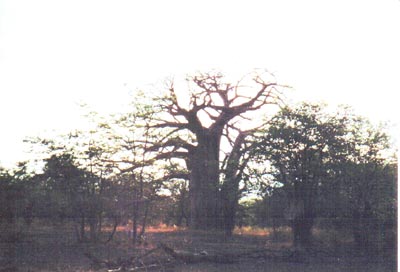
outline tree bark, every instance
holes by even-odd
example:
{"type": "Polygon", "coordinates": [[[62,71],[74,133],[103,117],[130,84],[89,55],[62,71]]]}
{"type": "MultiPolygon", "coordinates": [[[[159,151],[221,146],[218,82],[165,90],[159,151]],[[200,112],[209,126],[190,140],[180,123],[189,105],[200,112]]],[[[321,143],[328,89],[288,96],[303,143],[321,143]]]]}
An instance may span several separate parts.
{"type": "Polygon", "coordinates": [[[199,140],[198,145],[193,151],[189,160],[190,180],[189,190],[191,214],[191,227],[195,229],[209,230],[217,228],[219,221],[219,215],[218,211],[219,203],[219,139],[218,135],[212,136],[203,134],[199,140]]]}
{"type": "Polygon", "coordinates": [[[239,183],[240,179],[235,176],[226,176],[224,183],[222,186],[221,191],[222,210],[221,211],[223,219],[222,225],[220,227],[221,230],[225,231],[225,235],[229,237],[231,236],[235,226],[237,208],[238,204],[239,196],[239,183]]]}
{"type": "Polygon", "coordinates": [[[224,230],[227,237],[231,236],[234,229],[239,197],[239,183],[242,178],[244,168],[247,164],[247,160],[245,158],[242,162],[240,158],[243,158],[243,153],[242,146],[244,142],[248,132],[240,132],[235,141],[231,152],[228,157],[224,173],[225,173],[225,178],[222,185],[221,190],[222,211],[223,221],[221,226],[221,230],[224,230]]]}

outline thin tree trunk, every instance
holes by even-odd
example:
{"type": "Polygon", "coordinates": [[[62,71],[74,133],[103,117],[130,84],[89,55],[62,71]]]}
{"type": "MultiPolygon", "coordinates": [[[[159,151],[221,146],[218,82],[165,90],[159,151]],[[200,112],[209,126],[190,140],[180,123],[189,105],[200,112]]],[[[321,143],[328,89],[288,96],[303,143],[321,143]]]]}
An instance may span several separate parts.
{"type": "Polygon", "coordinates": [[[278,220],[274,217],[271,218],[272,222],[272,228],[273,230],[272,237],[275,242],[277,239],[277,227],[276,220],[278,220]]]}
{"type": "Polygon", "coordinates": [[[310,247],[311,245],[312,232],[311,232],[313,224],[313,219],[310,218],[298,217],[293,220],[292,226],[293,234],[293,244],[296,249],[306,249],[310,247]]]}
{"type": "MultiPolygon", "coordinates": [[[[227,188],[231,186],[224,186],[222,189],[221,193],[221,197],[223,204],[222,210],[223,220],[223,224],[220,229],[225,231],[225,235],[229,237],[231,236],[235,226],[235,222],[237,207],[237,190],[234,189],[236,188],[227,188]]],[[[225,183],[227,182],[226,180],[225,183]]]]}
{"type": "Polygon", "coordinates": [[[115,216],[114,221],[113,229],[109,237],[106,241],[106,243],[110,242],[113,238],[116,231],[117,227],[119,223],[119,219],[118,221],[117,216],[116,218],[115,216]]]}
{"type": "Polygon", "coordinates": [[[101,234],[102,230],[102,225],[103,221],[102,223],[103,219],[102,212],[99,212],[98,217],[98,226],[97,233],[100,234],[101,234]]]}
{"type": "MultiPolygon", "coordinates": [[[[132,228],[132,241],[133,245],[135,245],[137,241],[137,236],[138,220],[139,202],[137,201],[135,201],[133,210],[133,214],[132,223],[133,221],[132,228]]],[[[136,199],[137,194],[136,192],[135,197],[136,199]]]]}
{"type": "Polygon", "coordinates": [[[226,164],[225,175],[225,179],[221,189],[222,210],[223,220],[222,224],[219,226],[221,230],[224,230],[227,236],[231,236],[235,226],[235,220],[239,197],[239,183],[242,177],[243,171],[247,163],[247,159],[241,162],[242,152],[241,148],[243,144],[247,134],[241,131],[236,139],[233,147],[226,164]]]}
{"type": "Polygon", "coordinates": [[[80,241],[84,241],[86,240],[85,233],[85,217],[83,213],[81,215],[80,230],[80,241]]]}
{"type": "Polygon", "coordinates": [[[133,220],[132,233],[132,241],[133,245],[135,245],[137,241],[137,216],[133,216],[133,220]]]}
{"type": "Polygon", "coordinates": [[[88,219],[89,223],[90,239],[93,242],[97,240],[96,224],[96,220],[97,221],[95,217],[91,217],[88,219]]]}
{"type": "Polygon", "coordinates": [[[183,219],[185,218],[187,222],[187,217],[185,213],[185,206],[186,190],[184,187],[180,192],[177,215],[177,219],[176,220],[177,226],[182,226],[183,224],[183,219]]]}
{"type": "Polygon", "coordinates": [[[148,212],[149,208],[149,201],[146,201],[145,206],[145,210],[143,218],[142,226],[141,231],[139,235],[139,239],[143,238],[143,234],[144,235],[147,223],[148,212]]]}

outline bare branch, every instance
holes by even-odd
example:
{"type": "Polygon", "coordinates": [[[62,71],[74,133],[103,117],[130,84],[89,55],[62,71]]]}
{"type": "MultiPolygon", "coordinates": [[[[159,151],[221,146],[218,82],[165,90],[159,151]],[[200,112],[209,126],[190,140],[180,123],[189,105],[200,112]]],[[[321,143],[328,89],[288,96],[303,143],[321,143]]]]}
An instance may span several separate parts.
{"type": "Polygon", "coordinates": [[[162,179],[165,180],[178,179],[189,180],[189,174],[187,173],[181,172],[177,172],[175,173],[171,173],[167,175],[164,175],[162,179]]]}
{"type": "Polygon", "coordinates": [[[172,152],[161,153],[155,156],[154,159],[155,160],[167,159],[174,158],[187,159],[189,155],[189,153],[188,152],[180,151],[170,151],[172,152]]]}
{"type": "Polygon", "coordinates": [[[163,122],[165,123],[161,123],[155,124],[150,126],[150,128],[163,128],[172,127],[182,129],[188,129],[189,127],[189,123],[185,123],[167,122],[163,122]]]}
{"type": "Polygon", "coordinates": [[[196,147],[195,146],[185,141],[179,137],[177,137],[169,139],[165,142],[154,143],[151,147],[148,148],[148,151],[156,151],[161,148],[163,149],[169,147],[174,147],[174,151],[175,150],[179,148],[183,148],[189,151],[196,147]]]}

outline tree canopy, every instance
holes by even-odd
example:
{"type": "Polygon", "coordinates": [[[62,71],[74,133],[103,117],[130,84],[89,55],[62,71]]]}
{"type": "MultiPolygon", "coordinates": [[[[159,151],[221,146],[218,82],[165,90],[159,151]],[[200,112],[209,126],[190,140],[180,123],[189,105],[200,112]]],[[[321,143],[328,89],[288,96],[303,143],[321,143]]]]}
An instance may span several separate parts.
{"type": "Polygon", "coordinates": [[[304,103],[296,105],[285,104],[283,93],[287,87],[279,84],[271,74],[258,71],[235,81],[218,72],[198,73],[183,82],[169,80],[164,91],[148,97],[144,92],[133,98],[132,111],[105,118],[90,113],[94,125],[86,131],[77,131],[52,139],[32,138],[28,140],[33,151],[38,150],[35,167],[28,171],[30,163],[21,163],[15,171],[4,169],[0,171],[1,219],[12,224],[20,217],[28,223],[34,218],[46,218],[60,224],[71,219],[79,241],[109,241],[119,225],[129,228],[135,243],[143,237],[148,224],[166,223],[188,226],[193,229],[208,230],[224,230],[226,235],[230,236],[238,223],[277,225],[288,224],[293,230],[293,244],[297,249],[312,246],[312,229],[323,217],[331,227],[351,229],[355,243],[361,248],[372,248],[373,241],[390,240],[388,229],[394,229],[396,212],[397,159],[384,126],[376,126],[344,107],[332,112],[323,104],[304,103]],[[105,226],[112,227],[112,232],[105,236],[105,226]],[[262,197],[259,203],[248,198],[262,197]]]}

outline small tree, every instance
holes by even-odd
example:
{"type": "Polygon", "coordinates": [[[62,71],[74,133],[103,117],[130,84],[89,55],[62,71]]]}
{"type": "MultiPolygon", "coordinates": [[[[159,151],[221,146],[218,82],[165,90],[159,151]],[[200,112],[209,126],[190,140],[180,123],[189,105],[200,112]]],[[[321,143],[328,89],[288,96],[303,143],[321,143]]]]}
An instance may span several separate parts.
{"type": "MultiPolygon", "coordinates": [[[[40,149],[40,156],[44,165],[42,174],[36,174],[35,179],[42,185],[42,189],[46,192],[46,197],[45,201],[52,210],[48,213],[54,221],[58,217],[61,222],[66,219],[73,219],[76,223],[76,230],[78,239],[82,241],[87,240],[85,228],[89,227],[90,240],[94,241],[98,239],[102,229],[104,217],[111,214],[110,208],[114,206],[113,204],[114,198],[108,194],[111,185],[110,178],[113,172],[112,165],[103,161],[109,154],[101,142],[96,143],[94,130],[87,134],[76,131],[76,132],[50,140],[34,138],[28,140],[32,145],[32,150],[40,149]]],[[[38,157],[37,161],[41,161],[38,157]]]]}
{"type": "MultiPolygon", "coordinates": [[[[146,103],[142,104],[137,101],[133,103],[135,109],[131,112],[117,116],[110,122],[98,123],[104,139],[105,137],[112,142],[108,146],[110,157],[101,159],[103,162],[112,164],[114,171],[113,180],[118,184],[120,189],[117,195],[118,205],[124,222],[132,221],[132,240],[134,244],[141,239],[145,232],[149,219],[153,216],[150,213],[155,201],[159,200],[158,193],[165,182],[174,176],[170,175],[167,177],[163,174],[165,165],[158,164],[151,153],[151,149],[152,143],[157,142],[159,135],[154,135],[149,132],[150,128],[149,121],[153,120],[152,115],[152,107],[146,103]]],[[[139,95],[139,99],[145,99],[143,95],[139,95]]]]}
{"type": "Polygon", "coordinates": [[[46,182],[45,187],[49,203],[48,203],[52,210],[52,219],[62,222],[67,219],[72,219],[78,223],[79,228],[76,228],[78,239],[82,241],[86,240],[85,229],[87,224],[89,228],[91,242],[97,240],[98,235],[101,231],[102,215],[105,211],[106,201],[103,196],[104,190],[104,184],[98,183],[100,178],[93,175],[93,174],[77,167],[75,159],[71,154],[66,153],[59,155],[53,155],[47,160],[44,168],[44,172],[41,176],[46,182]]]}
{"type": "Polygon", "coordinates": [[[366,119],[354,116],[350,118],[351,120],[348,130],[346,140],[349,144],[344,157],[337,161],[336,170],[335,189],[333,190],[338,198],[342,202],[340,206],[345,208],[335,210],[337,217],[347,219],[351,224],[355,243],[359,249],[365,250],[378,249],[383,247],[382,243],[390,243],[394,235],[389,233],[395,231],[396,205],[397,169],[397,159],[390,145],[390,139],[383,126],[375,127],[366,119]]]}
{"type": "Polygon", "coordinates": [[[295,247],[310,247],[311,235],[311,229],[317,216],[323,216],[332,219],[332,223],[346,220],[351,223],[356,244],[361,248],[368,248],[374,233],[378,233],[379,225],[385,222],[394,222],[395,206],[395,187],[397,183],[396,168],[396,159],[390,161],[390,149],[389,138],[382,128],[375,128],[364,119],[356,116],[347,108],[343,108],[335,115],[326,113],[321,105],[303,104],[295,108],[285,108],[273,118],[268,128],[259,139],[259,144],[255,150],[261,160],[268,160],[275,168],[274,176],[276,181],[280,183],[288,201],[285,210],[286,217],[291,221],[295,247]]]}
{"type": "Polygon", "coordinates": [[[5,221],[12,224],[16,224],[18,219],[24,219],[24,221],[28,227],[32,223],[33,215],[33,208],[34,186],[32,174],[28,171],[26,162],[20,162],[14,170],[7,170],[0,168],[0,223],[5,221]]]}
{"type": "Polygon", "coordinates": [[[272,227],[273,231],[272,235],[275,240],[277,237],[277,228],[281,226],[287,226],[287,221],[285,218],[284,210],[285,209],[281,208],[286,206],[288,202],[284,189],[280,188],[274,188],[269,190],[268,190],[261,200],[256,202],[256,212],[257,224],[263,227],[267,226],[272,227]]]}
{"type": "Polygon", "coordinates": [[[286,218],[290,220],[293,233],[293,243],[296,248],[306,248],[310,246],[311,238],[311,232],[316,216],[317,201],[322,184],[328,176],[332,153],[340,152],[341,146],[340,138],[344,132],[341,121],[324,113],[322,105],[303,104],[295,108],[285,107],[271,121],[268,128],[260,135],[259,143],[255,151],[261,160],[268,160],[275,169],[273,173],[275,180],[281,184],[288,201],[285,208],[286,218]]]}

